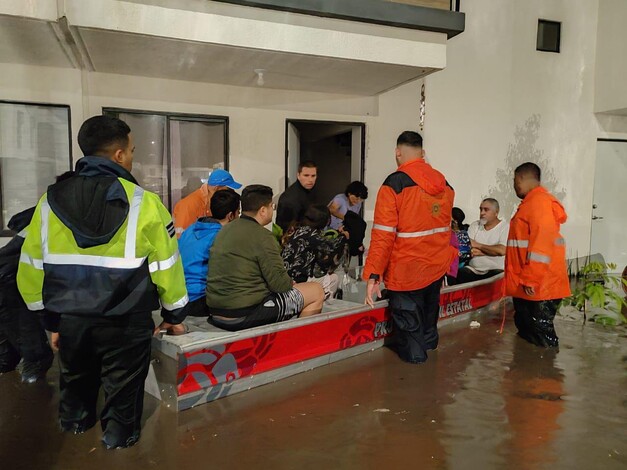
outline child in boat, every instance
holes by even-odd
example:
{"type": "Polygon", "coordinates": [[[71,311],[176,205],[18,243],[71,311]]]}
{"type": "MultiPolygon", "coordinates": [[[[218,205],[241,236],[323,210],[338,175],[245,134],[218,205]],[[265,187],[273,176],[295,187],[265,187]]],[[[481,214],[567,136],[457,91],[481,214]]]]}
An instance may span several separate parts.
{"type": "Polygon", "coordinates": [[[282,253],[283,262],[288,273],[295,282],[315,281],[321,284],[325,292],[325,299],[333,296],[337,290],[339,282],[338,276],[333,272],[340,264],[349,235],[341,226],[338,231],[331,234],[325,234],[324,229],[329,222],[330,214],[328,207],[321,205],[312,205],[305,211],[302,222],[284,242],[282,253]]]}

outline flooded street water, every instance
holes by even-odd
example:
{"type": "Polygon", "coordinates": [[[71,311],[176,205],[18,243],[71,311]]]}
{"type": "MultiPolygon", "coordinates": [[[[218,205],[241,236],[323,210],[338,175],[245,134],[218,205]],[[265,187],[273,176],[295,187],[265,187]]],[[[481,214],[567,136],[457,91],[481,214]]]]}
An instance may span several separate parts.
{"type": "Polygon", "coordinates": [[[511,318],[500,336],[500,318],[482,318],[479,329],[470,329],[467,321],[444,330],[439,348],[424,365],[403,364],[387,347],[177,414],[146,395],[142,437],[138,445],[128,450],[106,451],[101,447],[99,426],[80,436],[61,434],[56,425],[57,387],[56,368],[49,373],[49,384],[21,385],[15,373],[0,375],[0,466],[5,469],[98,469],[119,470],[129,468],[192,469],[253,468],[276,469],[378,468],[519,469],[627,469],[627,330],[607,328],[560,318],[555,324],[561,341],[559,352],[537,348],[517,338],[511,318]]]}

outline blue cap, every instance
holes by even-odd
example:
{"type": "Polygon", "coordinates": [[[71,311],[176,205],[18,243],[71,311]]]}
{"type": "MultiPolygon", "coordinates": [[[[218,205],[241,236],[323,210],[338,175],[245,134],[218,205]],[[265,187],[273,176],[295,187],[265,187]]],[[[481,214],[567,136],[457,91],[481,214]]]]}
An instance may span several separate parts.
{"type": "Polygon", "coordinates": [[[220,169],[216,169],[211,172],[208,179],[207,184],[211,186],[223,186],[228,187],[234,189],[240,189],[243,185],[233,180],[232,175],[228,171],[220,169]]]}

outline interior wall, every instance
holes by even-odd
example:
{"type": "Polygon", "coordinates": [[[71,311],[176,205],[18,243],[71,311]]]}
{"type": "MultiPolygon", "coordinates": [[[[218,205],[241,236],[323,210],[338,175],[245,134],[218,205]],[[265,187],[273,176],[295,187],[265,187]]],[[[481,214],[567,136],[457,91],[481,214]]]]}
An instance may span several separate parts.
{"type": "Polygon", "coordinates": [[[598,125],[593,113],[597,10],[598,0],[530,0],[523,2],[512,0],[495,3],[489,0],[477,0],[460,4],[466,15],[466,31],[448,42],[447,69],[426,78],[426,113],[425,146],[433,165],[443,171],[456,190],[456,204],[464,210],[469,221],[477,220],[480,200],[487,196],[496,197],[501,203],[503,216],[510,217],[518,201],[511,187],[514,167],[525,161],[536,161],[544,171],[543,183],[563,201],[569,218],[563,228],[569,256],[587,254],[590,244],[591,210],[598,125]],[[561,54],[535,51],[537,22],[539,18],[562,21],[561,54]]]}
{"type": "Polygon", "coordinates": [[[343,192],[345,188],[350,181],[351,173],[351,149],[348,147],[340,147],[337,141],[338,136],[332,136],[313,142],[305,142],[301,132],[301,161],[308,160],[312,160],[316,162],[317,168],[317,180],[315,188],[315,198],[317,203],[328,205],[332,199],[336,195],[343,192]]]}

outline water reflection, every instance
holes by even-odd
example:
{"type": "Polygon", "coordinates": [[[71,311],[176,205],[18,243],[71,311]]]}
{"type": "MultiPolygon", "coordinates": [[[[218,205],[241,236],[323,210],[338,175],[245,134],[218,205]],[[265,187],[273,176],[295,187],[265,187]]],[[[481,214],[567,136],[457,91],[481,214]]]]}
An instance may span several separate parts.
{"type": "Polygon", "coordinates": [[[565,409],[562,399],[564,392],[564,375],[562,370],[556,366],[557,349],[553,348],[548,349],[536,347],[515,336],[513,347],[513,357],[503,379],[503,394],[505,398],[505,410],[511,432],[509,438],[503,445],[510,461],[515,461],[520,469],[534,469],[549,465],[556,460],[554,440],[559,427],[558,419],[565,409]]]}

